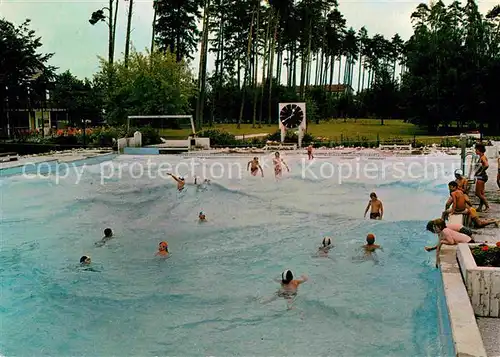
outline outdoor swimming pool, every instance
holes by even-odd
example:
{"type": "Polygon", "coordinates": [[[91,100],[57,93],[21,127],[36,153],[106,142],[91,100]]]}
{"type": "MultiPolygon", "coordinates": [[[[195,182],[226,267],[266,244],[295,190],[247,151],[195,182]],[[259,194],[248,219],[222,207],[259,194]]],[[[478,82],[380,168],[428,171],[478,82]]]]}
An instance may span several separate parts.
{"type": "MultiPolygon", "coordinates": [[[[310,172],[318,172],[324,163],[360,165],[389,165],[377,179],[365,177],[326,178],[302,177],[301,158],[284,157],[293,171],[277,183],[268,167],[265,178],[253,177],[244,172],[242,179],[233,174],[217,179],[203,192],[191,187],[179,196],[171,179],[143,177],[133,179],[129,172],[107,179],[101,186],[101,166],[87,166],[79,184],[75,184],[76,172],[57,184],[53,176],[31,179],[18,176],[1,179],[1,311],[0,353],[7,356],[47,355],[60,356],[80,355],[97,356],[209,355],[384,356],[453,356],[449,328],[440,314],[441,285],[439,272],[434,266],[434,254],[425,253],[423,247],[436,239],[425,231],[425,222],[440,215],[447,193],[447,184],[459,159],[450,157],[366,160],[317,159],[310,172]],[[310,280],[300,287],[295,309],[287,311],[283,299],[262,305],[261,299],[269,298],[279,288],[275,281],[286,268],[298,275],[307,274],[310,280]],[[371,190],[376,191],[386,211],[383,221],[362,220],[371,190]],[[377,254],[378,262],[360,259],[359,248],[370,231],[385,250],[377,254]],[[312,258],[324,235],[332,235],[335,247],[328,258],[312,258]],[[94,246],[107,226],[114,230],[116,238],[100,249],[94,246]],[[161,240],[168,240],[171,259],[161,260],[153,256],[161,240]],[[89,254],[98,273],[78,269],[79,257],[89,254]],[[395,163],[405,167],[413,163],[412,173],[416,178],[398,177],[395,163]],[[433,178],[431,162],[444,163],[444,170],[433,178]],[[209,221],[201,224],[196,221],[200,210],[205,212],[209,221]]],[[[114,165],[136,162],[145,164],[148,158],[121,156],[112,161],[114,165]]],[[[231,163],[240,163],[244,171],[248,159],[218,159],[220,169],[231,163]]],[[[158,156],[151,159],[156,164],[168,157],[158,156]]],[[[171,165],[182,159],[169,157],[171,165]]],[[[134,166],[132,175],[138,174],[138,166],[134,166]]],[[[205,160],[208,166],[216,160],[205,160]]]]}

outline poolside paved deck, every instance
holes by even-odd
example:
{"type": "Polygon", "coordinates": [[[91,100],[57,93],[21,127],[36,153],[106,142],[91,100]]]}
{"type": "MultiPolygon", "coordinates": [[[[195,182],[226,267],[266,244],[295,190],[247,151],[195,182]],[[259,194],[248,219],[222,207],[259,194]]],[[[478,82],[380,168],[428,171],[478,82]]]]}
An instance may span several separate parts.
{"type": "MultiPolygon", "coordinates": [[[[491,318],[477,317],[477,321],[479,328],[488,357],[500,357],[500,318],[491,318]]],[[[497,160],[489,159],[489,163],[490,167],[488,171],[489,175],[489,179],[485,186],[486,196],[490,204],[490,210],[487,214],[482,214],[481,218],[495,218],[500,219],[500,192],[497,191],[498,189],[496,182],[497,168],[498,170],[497,160]]],[[[495,243],[500,241],[500,229],[496,228],[484,228],[477,231],[475,237],[479,241],[487,241],[490,243],[495,243]]],[[[471,200],[475,203],[479,202],[473,193],[473,187],[470,193],[471,200]]]]}
{"type": "Polygon", "coordinates": [[[79,149],[75,150],[71,150],[51,153],[50,154],[22,156],[16,161],[4,162],[0,163],[0,170],[12,168],[17,167],[21,167],[27,164],[54,161],[56,160],[60,162],[69,162],[81,160],[109,154],[114,152],[112,150],[94,149],[79,149]]]}

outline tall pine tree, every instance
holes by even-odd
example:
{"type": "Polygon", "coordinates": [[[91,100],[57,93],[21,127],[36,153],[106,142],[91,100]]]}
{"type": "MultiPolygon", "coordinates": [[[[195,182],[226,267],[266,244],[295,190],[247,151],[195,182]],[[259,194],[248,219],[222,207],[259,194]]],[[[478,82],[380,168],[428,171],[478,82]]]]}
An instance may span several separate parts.
{"type": "Polygon", "coordinates": [[[158,0],[155,2],[156,16],[156,22],[154,27],[156,44],[161,51],[169,51],[175,55],[178,62],[184,59],[193,59],[192,54],[196,51],[200,34],[198,28],[198,22],[201,16],[200,8],[203,4],[203,0],[158,0]]]}

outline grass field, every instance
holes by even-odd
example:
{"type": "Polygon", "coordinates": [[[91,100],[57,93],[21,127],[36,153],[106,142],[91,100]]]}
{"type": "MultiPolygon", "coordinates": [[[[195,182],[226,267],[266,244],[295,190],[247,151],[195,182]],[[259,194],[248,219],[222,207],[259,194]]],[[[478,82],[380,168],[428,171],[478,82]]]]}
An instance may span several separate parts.
{"type": "MultiPolygon", "coordinates": [[[[343,119],[339,119],[317,124],[308,124],[307,132],[316,137],[328,138],[333,141],[340,141],[341,138],[355,140],[374,140],[409,139],[415,136],[419,139],[427,139],[438,138],[435,136],[428,136],[425,132],[415,125],[398,120],[388,120],[384,121],[384,125],[380,125],[380,120],[370,119],[348,119],[345,123],[343,119]]],[[[237,129],[235,124],[219,124],[213,128],[224,130],[236,135],[245,135],[265,133],[272,133],[278,130],[278,125],[264,125],[260,128],[252,128],[252,124],[241,124],[241,128],[237,129]]],[[[160,134],[167,138],[174,138],[187,137],[190,131],[184,130],[162,130],[160,134]]]]}

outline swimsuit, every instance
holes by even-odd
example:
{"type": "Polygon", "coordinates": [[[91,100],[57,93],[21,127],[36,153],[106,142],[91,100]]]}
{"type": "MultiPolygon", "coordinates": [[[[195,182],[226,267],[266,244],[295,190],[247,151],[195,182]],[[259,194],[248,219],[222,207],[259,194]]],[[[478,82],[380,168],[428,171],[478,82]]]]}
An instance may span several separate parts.
{"type": "Polygon", "coordinates": [[[273,159],[275,175],[281,175],[282,171],[281,163],[279,159],[273,159]]]}
{"type": "Polygon", "coordinates": [[[378,212],[373,212],[371,213],[370,214],[370,219],[376,219],[380,217],[380,213],[378,212]]]}
{"type": "Polygon", "coordinates": [[[471,237],[473,233],[470,229],[466,227],[462,227],[459,231],[459,232],[468,236],[471,237]]]}
{"type": "Polygon", "coordinates": [[[296,297],[297,293],[296,291],[290,291],[282,290],[277,293],[277,294],[279,297],[290,298],[296,297]]]}
{"type": "Polygon", "coordinates": [[[252,169],[251,167],[251,174],[255,176],[256,176],[257,172],[258,174],[258,169],[257,167],[253,167],[252,169]]]}
{"type": "Polygon", "coordinates": [[[480,174],[475,176],[476,180],[480,180],[486,183],[488,180],[488,176],[486,172],[487,168],[484,168],[483,166],[483,168],[480,173],[480,174]]]}

